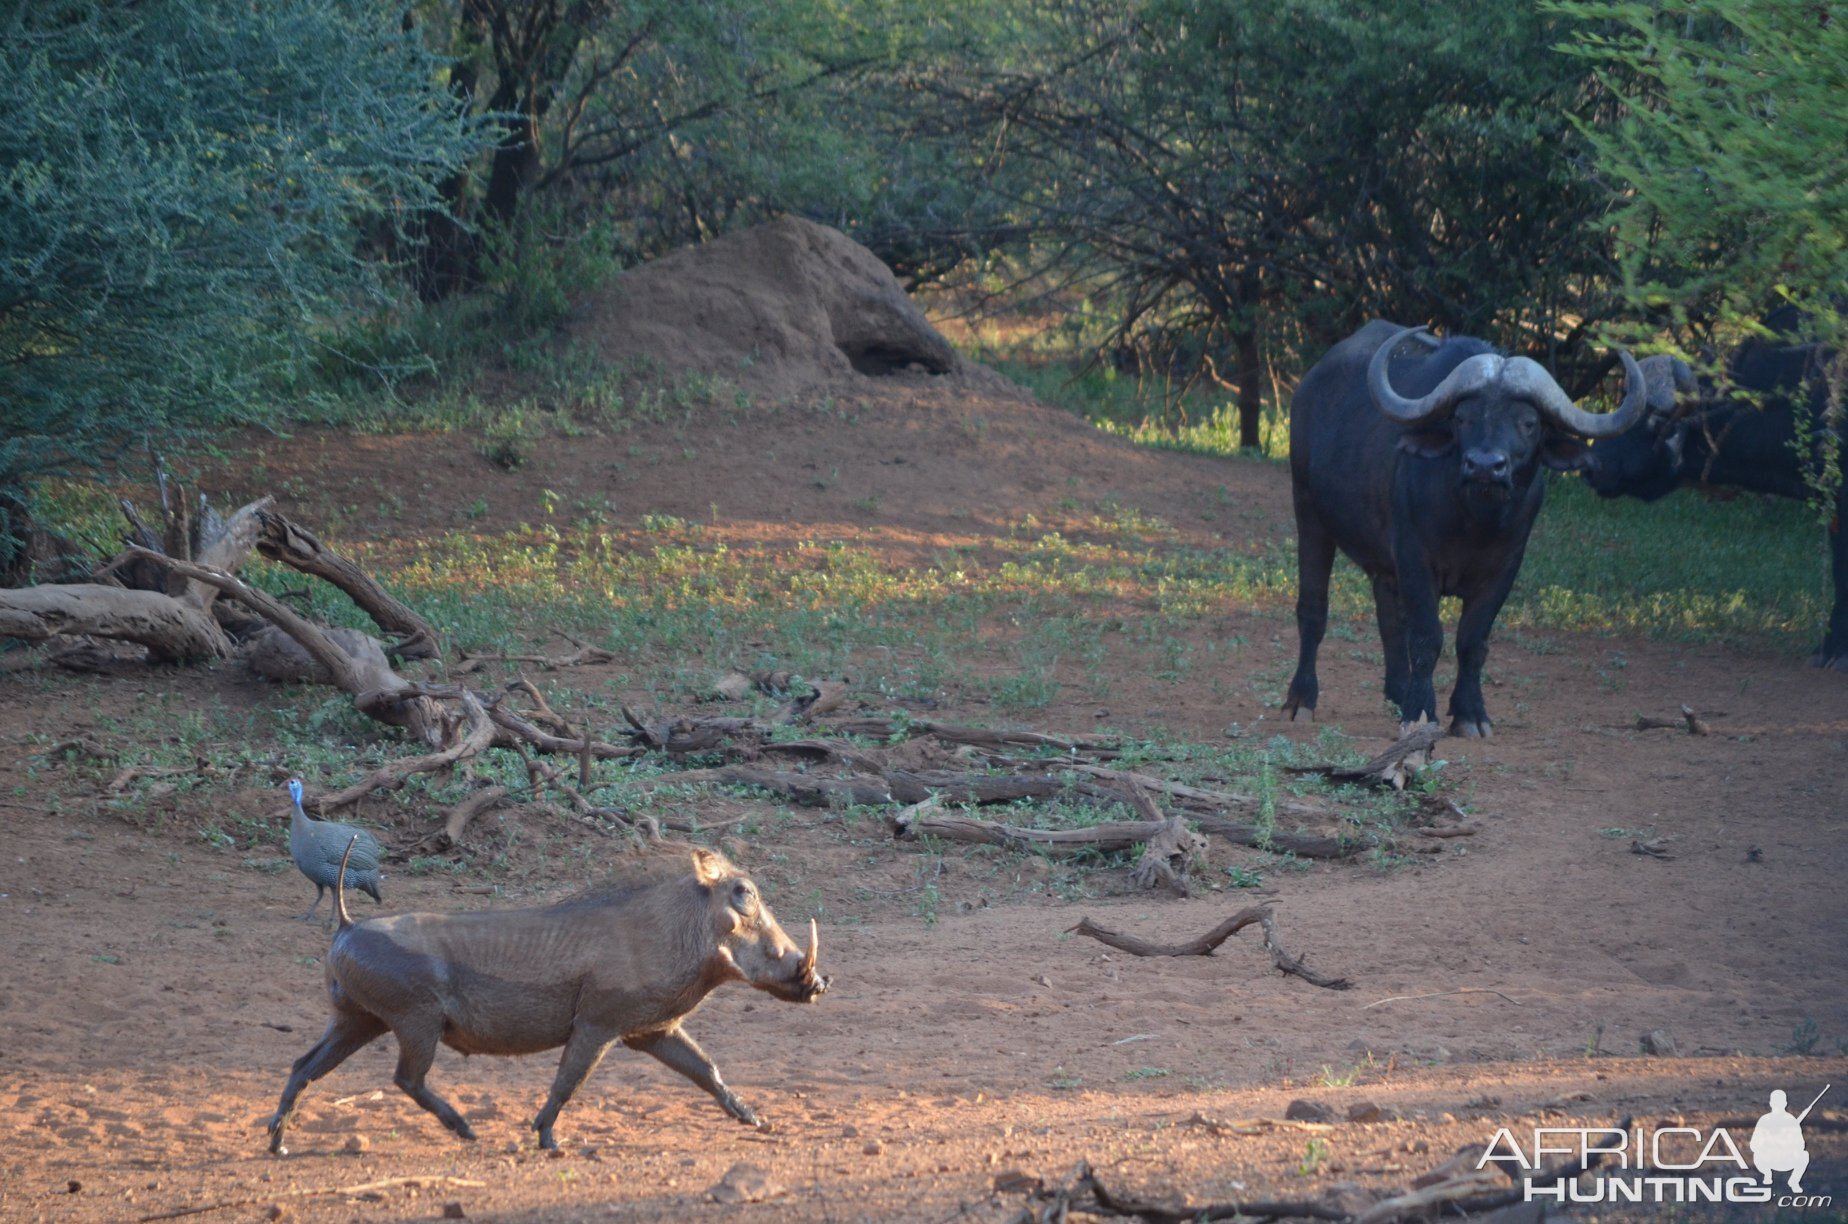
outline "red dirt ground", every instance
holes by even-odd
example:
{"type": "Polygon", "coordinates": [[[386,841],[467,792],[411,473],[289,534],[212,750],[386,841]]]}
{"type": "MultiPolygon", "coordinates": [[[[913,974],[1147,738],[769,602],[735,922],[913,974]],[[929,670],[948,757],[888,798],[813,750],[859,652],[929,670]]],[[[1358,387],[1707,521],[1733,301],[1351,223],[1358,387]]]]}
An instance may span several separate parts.
{"type": "MultiPolygon", "coordinates": [[[[95,677],[38,669],[0,680],[0,1220],[122,1221],[206,1207],[202,1220],[434,1220],[450,1202],[476,1220],[1007,1220],[1027,1202],[1008,1173],[1061,1181],[1081,1157],[1122,1188],[1199,1203],[1250,1195],[1318,1198],[1343,1181],[1389,1191],[1499,1128],[1754,1119],[1775,1087],[1799,1104],[1834,1083],[1808,1124],[1812,1191],[1848,1198],[1848,900],[1848,684],[1789,655],[1557,634],[1554,653],[1495,648],[1497,738],[1442,748],[1487,829],[1395,870],[1345,863],[1263,875],[1290,947],[1357,984],[1336,994],[1272,972],[1248,930],[1210,959],[1140,960],[1061,933],[1083,916],[1161,938],[1196,935],[1251,898],[1247,891],[1063,901],[1037,860],[949,853],[941,864],[867,826],[804,810],[732,848],[773,889],[790,927],[819,899],[832,992],[810,1009],[735,988],[719,992],[689,1027],[774,1130],[753,1134],[652,1062],[618,1050],[561,1118],[559,1156],[535,1152],[526,1121],[545,1095],[553,1058],[439,1060],[431,1083],[458,1103],[482,1139],[460,1143],[390,1086],[391,1042],[377,1043],[306,1093],[288,1158],[267,1156],[261,1131],[288,1067],[321,1029],[323,930],[288,920],[308,899],[300,876],[243,870],[246,854],[281,855],[281,802],[264,767],[125,823],[100,801],[101,778],[44,766],[25,737],[119,735],[110,719],[217,704],[233,713],[262,707],[273,690],[236,670],[95,677]],[[1275,1118],[1298,1096],[1345,1109],[1364,1098],[1400,1112],[1400,1120],[1241,1133],[1188,1120],[1275,1118]],[[204,818],[270,815],[276,841],[219,852],[197,835],[204,818]],[[783,1191],[763,1204],[716,1204],[712,1191],[738,1163],[757,1166],[783,1191]],[[1671,714],[1682,700],[1712,711],[1713,736],[1629,729],[1635,710],[1671,714]],[[1647,828],[1670,840],[1660,860],[1601,830],[1647,828]],[[1640,1034],[1670,1031],[1681,1057],[1639,1057],[1640,1034]],[[1594,676],[1614,650],[1628,659],[1617,695],[1594,676]],[[942,900],[934,926],[919,916],[926,871],[942,900]],[[1813,1054],[1790,1053],[1813,1020],[1813,1054]]],[[[542,491],[609,498],[621,523],[662,512],[709,524],[715,539],[780,546],[837,539],[901,566],[1033,516],[1081,538],[1087,509],[1107,497],[1168,521],[1187,545],[1243,548],[1290,535],[1284,468],[1136,449],[1023,398],[891,383],[835,414],[742,412],[563,443],[513,474],[488,465],[464,438],[307,436],[253,442],[218,486],[231,497],[259,469],[302,521],[406,551],[427,533],[540,520],[542,491]]],[[[1236,721],[1253,734],[1311,737],[1316,728],[1278,724],[1245,687],[1196,673],[1165,684],[1110,662],[1110,723],[1213,739],[1236,721]]],[[[1371,665],[1326,651],[1322,718],[1364,738],[1390,735],[1371,665]]],[[[1296,648],[1287,608],[1224,607],[1198,633],[1246,636],[1241,666],[1282,667],[1296,648]]],[[[480,877],[397,874],[387,882],[389,910],[480,907],[480,877]]],[[[572,890],[583,874],[525,856],[500,881],[513,902],[572,890]]],[[[1034,726],[1085,732],[1098,707],[1070,685],[1034,726]]],[[[1006,722],[977,704],[950,705],[939,718],[1006,722]]],[[[632,662],[555,681],[598,685],[632,662]]],[[[1216,847],[1216,864],[1256,862],[1249,852],[1216,847]]]]}

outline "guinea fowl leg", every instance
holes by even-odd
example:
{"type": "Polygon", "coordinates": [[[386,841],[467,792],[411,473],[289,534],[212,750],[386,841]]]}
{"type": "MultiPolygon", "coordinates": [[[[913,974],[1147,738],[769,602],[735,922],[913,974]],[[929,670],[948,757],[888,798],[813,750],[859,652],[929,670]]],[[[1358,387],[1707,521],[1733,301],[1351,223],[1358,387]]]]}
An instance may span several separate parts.
{"type": "Polygon", "coordinates": [[[326,890],[325,886],[317,884],[317,895],[314,902],[309,911],[297,916],[298,921],[311,921],[316,913],[326,890]]]}

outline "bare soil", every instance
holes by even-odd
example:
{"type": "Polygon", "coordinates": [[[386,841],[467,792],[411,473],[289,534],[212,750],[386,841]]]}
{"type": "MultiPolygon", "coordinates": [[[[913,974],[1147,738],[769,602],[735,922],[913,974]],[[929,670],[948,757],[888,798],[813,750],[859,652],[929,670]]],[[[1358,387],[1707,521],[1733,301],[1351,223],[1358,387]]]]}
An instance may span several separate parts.
{"type": "MultiPolygon", "coordinates": [[[[1205,891],[1188,900],[1125,893],[1104,879],[1084,901],[1043,861],[975,850],[936,857],[833,813],[800,810],[727,847],[764,882],[789,925],[819,905],[831,992],[813,1007],[790,1007],[738,987],[720,991],[688,1026],[773,1128],[756,1134],[653,1062],[618,1049],[559,1120],[562,1154],[536,1152],[528,1122],[550,1083],[553,1058],[439,1060],[431,1082],[468,1115],[481,1141],[461,1143],[390,1086],[393,1044],[380,1041],[307,1092],[286,1159],[267,1155],[262,1131],[288,1067],[322,1027],[324,930],[290,920],[310,897],[300,875],[246,870],[245,857],[286,855],[279,760],[122,817],[99,794],[105,777],[46,765],[27,736],[110,738],[152,708],[267,709],[276,691],[234,667],[87,677],[40,669],[0,679],[0,1220],[123,1221],[205,1208],[201,1220],[440,1219],[448,1203],[475,1220],[1008,1220],[1032,1177],[1058,1184],[1081,1158],[1121,1188],[1175,1201],[1321,1197],[1340,1182],[1388,1192],[1501,1127],[1752,1122],[1775,1087],[1796,1107],[1833,1083],[1807,1125],[1810,1191],[1848,1200],[1848,786],[1848,685],[1789,656],[1593,635],[1558,635],[1546,653],[1499,641],[1491,658],[1496,738],[1443,745],[1460,794],[1483,813],[1484,831],[1385,870],[1362,862],[1264,869],[1262,888],[1205,891]],[[1117,929],[1177,941],[1202,932],[1256,896],[1274,903],[1290,950],[1356,983],[1338,994],[1274,973],[1248,929],[1208,958],[1141,960],[1062,933],[1085,914],[1117,929]],[[1398,1120],[1227,1130],[1194,1120],[1278,1119],[1295,1099],[1396,1110],[1398,1120]],[[714,1190],[738,1164],[756,1166],[777,1193],[757,1204],[715,1202],[714,1190]],[[1671,716],[1682,701],[1703,711],[1713,735],[1631,729],[1636,711],[1671,716]],[[270,834],[217,850],[199,831],[240,816],[267,818],[270,834]],[[1668,1031],[1680,1056],[1641,1057],[1640,1037],[1668,1031]],[[1597,673],[1620,650],[1620,690],[1597,673]],[[1672,857],[1633,852],[1641,830],[1672,857]]],[[[1284,468],[1135,449],[1014,393],[911,373],[865,383],[831,412],[719,411],[556,444],[525,468],[503,472],[460,436],[253,438],[219,478],[222,496],[279,489],[290,514],[395,552],[438,530],[498,531],[541,518],[544,497],[608,497],[625,525],[648,513],[681,515],[740,548],[838,540],[898,567],[985,542],[1028,517],[1082,539],[1091,507],[1109,499],[1173,525],[1177,547],[1262,548],[1291,535],[1284,468]]],[[[519,903],[572,891],[607,844],[514,811],[525,848],[493,875],[391,874],[389,911],[519,903]]],[[[1316,726],[1279,724],[1246,686],[1201,673],[1160,681],[1109,659],[1108,723],[1212,740],[1227,730],[1311,738],[1316,726]]],[[[1392,731],[1372,665],[1332,648],[1324,653],[1322,721],[1382,745],[1392,731]]],[[[1224,606],[1196,632],[1248,638],[1240,666],[1286,669],[1297,644],[1287,606],[1224,606]]],[[[1073,683],[1032,725],[1083,733],[1097,724],[1099,705],[1073,683]]],[[[589,688],[637,666],[622,660],[551,680],[589,688]]],[[[1005,723],[977,701],[951,701],[934,718],[1005,723]]],[[[718,795],[698,805],[709,818],[765,805],[718,795]]],[[[1254,852],[1215,847],[1215,865],[1261,865],[1254,852]]]]}

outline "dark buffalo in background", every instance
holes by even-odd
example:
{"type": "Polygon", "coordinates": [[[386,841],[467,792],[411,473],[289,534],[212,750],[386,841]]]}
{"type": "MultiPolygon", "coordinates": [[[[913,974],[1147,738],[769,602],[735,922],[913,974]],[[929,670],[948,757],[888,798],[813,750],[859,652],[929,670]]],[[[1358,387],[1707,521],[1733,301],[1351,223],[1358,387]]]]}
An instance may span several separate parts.
{"type": "MultiPolygon", "coordinates": [[[[1804,473],[1816,458],[1798,454],[1796,413],[1800,404],[1814,422],[1821,422],[1827,396],[1826,372],[1835,354],[1815,344],[1783,344],[1774,339],[1755,339],[1738,348],[1729,364],[1730,391],[1722,394],[1697,382],[1684,364],[1662,356],[1644,361],[1651,387],[1648,419],[1618,437],[1598,441],[1582,471],[1587,481],[1603,497],[1629,496],[1651,502],[1684,485],[1733,487],[1794,499],[1810,496],[1804,473]]],[[[1834,513],[1827,531],[1832,557],[1834,603],[1822,644],[1810,661],[1816,666],[1848,672],[1848,533],[1842,526],[1848,511],[1848,484],[1837,488],[1834,513]]],[[[1793,311],[1778,311],[1764,321],[1773,333],[1789,334],[1800,321],[1793,311]]],[[[1837,426],[1844,450],[1848,450],[1848,424],[1837,426]]]]}
{"type": "Polygon", "coordinates": [[[1433,672],[1444,641],[1438,599],[1454,594],[1464,601],[1457,632],[1458,676],[1449,705],[1451,734],[1485,737],[1493,732],[1479,684],[1489,631],[1514,581],[1546,489],[1542,468],[1569,469],[1584,461],[1587,439],[1619,435],[1642,417],[1645,406],[1644,376],[1627,352],[1625,400],[1615,413],[1600,416],[1578,408],[1545,370],[1531,359],[1504,356],[1483,341],[1458,336],[1437,342],[1412,329],[1376,319],[1330,350],[1301,380],[1291,407],[1291,469],[1299,553],[1299,663],[1283,707],[1294,719],[1311,716],[1317,702],[1316,654],[1326,626],[1329,577],[1337,548],[1371,578],[1385,659],[1385,692],[1407,723],[1436,718],[1433,672]]]}

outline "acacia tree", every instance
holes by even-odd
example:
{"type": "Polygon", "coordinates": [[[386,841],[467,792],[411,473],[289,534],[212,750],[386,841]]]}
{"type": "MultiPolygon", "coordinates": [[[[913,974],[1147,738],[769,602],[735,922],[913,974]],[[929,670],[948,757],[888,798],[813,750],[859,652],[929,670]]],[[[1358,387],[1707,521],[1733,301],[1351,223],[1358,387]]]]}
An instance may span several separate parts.
{"type": "Polygon", "coordinates": [[[1301,362],[1372,313],[1481,333],[1554,357],[1575,355],[1612,300],[1600,287],[1612,269],[1601,238],[1585,222],[1606,204],[1574,159],[1583,143],[1565,114],[1601,103],[1586,66],[1553,52],[1566,23],[1525,6],[1432,6],[1416,0],[1387,0],[1360,13],[1334,0],[1259,0],[1234,6],[1199,0],[1052,0],[1034,7],[1018,55],[935,88],[990,129],[999,156],[1027,162],[1016,206],[1038,235],[1124,303],[1110,342],[1183,342],[1205,358],[1228,353],[1223,379],[1237,388],[1241,445],[1256,446],[1265,349],[1301,362]]]}
{"type": "Polygon", "coordinates": [[[1833,514],[1840,480],[1844,382],[1848,380],[1848,144],[1843,138],[1843,98],[1848,96],[1848,23],[1830,5],[1784,0],[1692,0],[1669,11],[1654,3],[1571,3],[1556,9],[1584,23],[1572,48],[1628,105],[1620,123],[1584,130],[1621,202],[1613,220],[1621,249],[1623,289],[1647,330],[1669,329],[1683,338],[1728,338],[1762,331],[1760,321],[1774,306],[1789,305],[1805,339],[1832,350],[1823,420],[1799,420],[1800,446],[1820,459],[1812,471],[1813,502],[1825,516],[1833,514]]]}
{"type": "Polygon", "coordinates": [[[13,560],[34,477],[98,462],[126,443],[146,443],[169,431],[261,417],[272,411],[255,394],[263,377],[313,354],[328,317],[388,299],[388,271],[365,251],[365,229],[390,228],[413,210],[436,204],[433,181],[461,162],[476,146],[469,127],[436,83],[437,61],[370,0],[198,0],[185,4],[75,0],[8,6],[0,26],[0,182],[0,565],[13,560]]]}
{"type": "Polygon", "coordinates": [[[494,238],[516,232],[537,206],[574,228],[602,224],[613,230],[626,255],[648,255],[796,205],[809,212],[843,212],[865,202],[878,158],[844,103],[855,82],[945,31],[947,15],[908,0],[726,0],[694,5],[675,0],[424,0],[414,12],[425,41],[453,58],[446,80],[458,102],[494,126],[495,145],[479,162],[445,182],[445,208],[429,217],[420,288],[433,299],[481,285],[494,238]]]}

